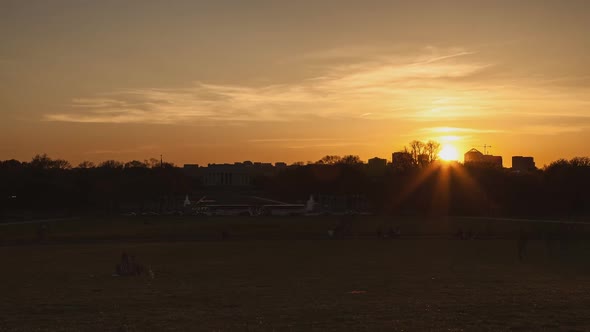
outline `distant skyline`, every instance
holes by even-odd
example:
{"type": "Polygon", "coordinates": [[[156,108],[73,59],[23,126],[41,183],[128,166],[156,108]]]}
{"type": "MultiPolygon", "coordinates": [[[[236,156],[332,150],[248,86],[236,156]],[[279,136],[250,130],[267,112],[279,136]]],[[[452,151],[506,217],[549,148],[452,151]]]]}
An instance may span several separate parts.
{"type": "Polygon", "coordinates": [[[28,160],[38,152],[73,162],[160,158],[181,165],[187,163],[205,164],[252,160],[267,162],[316,161],[326,154],[355,154],[366,160],[375,156],[387,159],[411,140],[436,140],[459,151],[459,161],[469,148],[491,145],[490,153],[503,156],[507,167],[513,155],[533,155],[539,167],[557,159],[590,154],[590,21],[590,1],[349,1],[339,0],[311,1],[45,1],[0,1],[0,159],[28,160]]]}

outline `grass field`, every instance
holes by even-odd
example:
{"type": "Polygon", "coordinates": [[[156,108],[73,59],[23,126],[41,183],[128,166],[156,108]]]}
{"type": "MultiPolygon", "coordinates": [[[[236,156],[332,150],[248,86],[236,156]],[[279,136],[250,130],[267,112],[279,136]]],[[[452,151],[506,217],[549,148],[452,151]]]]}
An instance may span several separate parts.
{"type": "MultiPolygon", "coordinates": [[[[590,329],[590,259],[584,242],[549,253],[543,240],[530,240],[525,262],[517,261],[517,241],[509,236],[462,241],[453,239],[442,231],[422,232],[429,223],[416,224],[415,220],[397,220],[396,224],[405,225],[403,237],[395,240],[376,239],[373,235],[375,227],[391,221],[375,220],[358,223],[347,237],[329,240],[324,233],[338,221],[334,218],[273,220],[269,219],[217,219],[197,222],[193,220],[156,218],[147,223],[139,219],[127,219],[59,222],[49,225],[48,240],[40,244],[34,241],[36,225],[13,225],[0,229],[2,275],[0,279],[0,330],[43,331],[160,331],[164,330],[281,331],[337,330],[526,331],[585,331],[590,329]],[[141,263],[151,266],[155,277],[113,277],[114,267],[123,251],[135,255],[141,263]],[[218,237],[220,230],[230,230],[230,239],[222,242],[218,237]]],[[[488,223],[472,224],[475,231],[483,233],[488,223]]],[[[501,226],[503,232],[511,227],[501,226]]]]}

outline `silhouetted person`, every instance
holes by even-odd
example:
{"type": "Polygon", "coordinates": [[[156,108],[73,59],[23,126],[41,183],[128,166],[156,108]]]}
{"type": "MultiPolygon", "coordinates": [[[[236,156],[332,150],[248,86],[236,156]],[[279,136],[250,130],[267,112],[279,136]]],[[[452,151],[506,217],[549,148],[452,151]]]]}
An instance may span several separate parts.
{"type": "Polygon", "coordinates": [[[131,256],[130,259],[130,275],[137,276],[142,275],[144,272],[145,268],[140,264],[136,262],[135,256],[131,256]]]}
{"type": "Polygon", "coordinates": [[[145,272],[144,266],[136,262],[135,256],[130,256],[124,251],[121,256],[121,260],[119,264],[116,265],[116,273],[120,276],[139,276],[145,272]]]}
{"type": "Polygon", "coordinates": [[[547,253],[549,256],[553,255],[553,245],[555,234],[550,230],[546,232],[545,237],[545,244],[547,253]]]}
{"type": "Polygon", "coordinates": [[[329,230],[328,231],[328,236],[330,239],[334,238],[335,234],[335,231],[331,229],[329,230]]]}
{"type": "Polygon", "coordinates": [[[528,237],[526,232],[521,228],[519,232],[518,245],[518,254],[519,260],[522,262],[524,260],[526,253],[526,249],[528,241],[528,237]]]}
{"type": "Polygon", "coordinates": [[[37,232],[38,241],[41,242],[45,241],[47,236],[48,227],[46,223],[40,223],[37,232]]]}
{"type": "Polygon", "coordinates": [[[116,265],[116,271],[118,275],[122,276],[129,275],[131,272],[131,262],[129,257],[127,253],[123,252],[121,256],[121,258],[120,263],[116,265]]]}
{"type": "Polygon", "coordinates": [[[395,232],[393,228],[394,227],[390,227],[387,233],[387,237],[392,239],[395,238],[395,232]]]}
{"type": "Polygon", "coordinates": [[[463,240],[464,238],[464,233],[462,229],[460,228],[455,235],[458,239],[463,240]]]}

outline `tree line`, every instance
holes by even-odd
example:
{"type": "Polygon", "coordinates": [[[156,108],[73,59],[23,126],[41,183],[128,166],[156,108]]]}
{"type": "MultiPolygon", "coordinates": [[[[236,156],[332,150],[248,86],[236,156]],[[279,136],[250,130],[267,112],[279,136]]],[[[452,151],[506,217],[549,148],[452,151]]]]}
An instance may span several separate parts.
{"type": "MultiPolygon", "coordinates": [[[[241,190],[291,202],[302,202],[311,194],[344,197],[363,197],[371,211],[384,214],[512,216],[578,217],[590,215],[590,157],[579,157],[568,160],[560,159],[541,169],[518,174],[509,170],[438,162],[434,153],[424,164],[424,147],[417,146],[416,150],[411,146],[405,150],[413,157],[405,168],[390,164],[373,173],[357,156],[327,156],[314,163],[292,165],[270,175],[257,175],[252,181],[252,186],[241,190]]],[[[0,161],[0,217],[4,219],[20,216],[40,217],[56,215],[101,214],[113,214],[129,211],[162,211],[180,209],[185,194],[196,196],[207,193],[212,188],[204,186],[200,178],[191,176],[175,165],[155,159],[124,162],[109,160],[96,164],[84,162],[73,168],[67,160],[53,159],[46,155],[36,155],[28,163],[12,160],[0,161]]]]}

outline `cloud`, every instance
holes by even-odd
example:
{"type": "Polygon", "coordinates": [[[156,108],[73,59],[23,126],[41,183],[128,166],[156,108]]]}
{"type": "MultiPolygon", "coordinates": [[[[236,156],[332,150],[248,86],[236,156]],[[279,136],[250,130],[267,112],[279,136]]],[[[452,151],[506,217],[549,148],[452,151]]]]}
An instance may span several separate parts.
{"type": "Polygon", "coordinates": [[[283,121],[304,120],[316,117],[325,118],[371,116],[371,118],[384,118],[405,117],[423,108],[417,101],[422,100],[435,89],[440,89],[445,79],[470,75],[488,65],[468,62],[459,62],[455,59],[472,53],[466,52],[420,55],[413,58],[392,56],[330,67],[316,76],[292,84],[275,84],[263,86],[226,85],[197,82],[189,87],[177,89],[154,88],[150,89],[125,89],[92,97],[73,99],[71,112],[48,114],[43,118],[49,121],[92,123],[154,123],[158,124],[191,123],[195,124],[222,121],[246,122],[251,121],[283,121]]]}
{"type": "Polygon", "coordinates": [[[430,128],[423,128],[421,131],[432,133],[442,133],[446,134],[457,133],[499,133],[504,132],[504,130],[496,129],[486,129],[468,128],[446,127],[434,127],[430,128]]]}
{"type": "Polygon", "coordinates": [[[273,145],[288,149],[307,149],[330,148],[335,147],[358,146],[367,146],[371,144],[365,142],[351,141],[346,139],[336,138],[259,138],[255,139],[251,139],[246,142],[256,144],[273,145]]]}
{"type": "Polygon", "coordinates": [[[577,125],[575,126],[570,125],[566,126],[562,125],[529,125],[521,128],[520,132],[524,134],[537,135],[556,135],[572,133],[578,133],[590,129],[590,126],[577,125]]]}
{"type": "MultiPolygon", "coordinates": [[[[545,83],[536,85],[525,80],[503,80],[479,75],[494,68],[494,63],[474,60],[477,53],[457,48],[448,49],[426,48],[419,53],[381,56],[373,55],[361,60],[356,56],[363,53],[362,49],[355,53],[355,61],[325,66],[314,77],[287,84],[273,84],[258,86],[196,82],[189,87],[172,89],[163,88],[125,89],[89,97],[73,99],[70,112],[46,114],[43,120],[52,121],[88,123],[135,123],[211,125],[217,123],[281,122],[320,119],[365,118],[369,120],[397,119],[404,121],[439,122],[445,120],[469,119],[508,115],[537,113],[537,117],[574,105],[573,114],[578,114],[580,107],[589,105],[590,100],[582,94],[574,96],[567,91],[547,89],[545,83]],[[537,104],[544,106],[532,112],[526,108],[537,104]]],[[[310,55],[306,57],[324,59],[347,54],[346,50],[333,50],[322,54],[310,55]]]]}
{"type": "Polygon", "coordinates": [[[358,142],[347,141],[343,142],[324,143],[308,144],[304,144],[292,145],[286,146],[286,148],[291,149],[307,149],[330,148],[347,147],[356,146],[371,146],[372,144],[365,142],[358,142]]]}
{"type": "Polygon", "coordinates": [[[85,152],[85,154],[96,155],[108,155],[125,154],[141,152],[146,152],[153,151],[159,147],[158,145],[143,145],[145,146],[140,146],[131,148],[115,149],[103,149],[93,150],[85,152]]]}
{"type": "Polygon", "coordinates": [[[332,138],[261,138],[259,139],[251,139],[247,141],[250,143],[273,143],[294,142],[306,142],[327,141],[335,141],[338,139],[332,138]]]}

